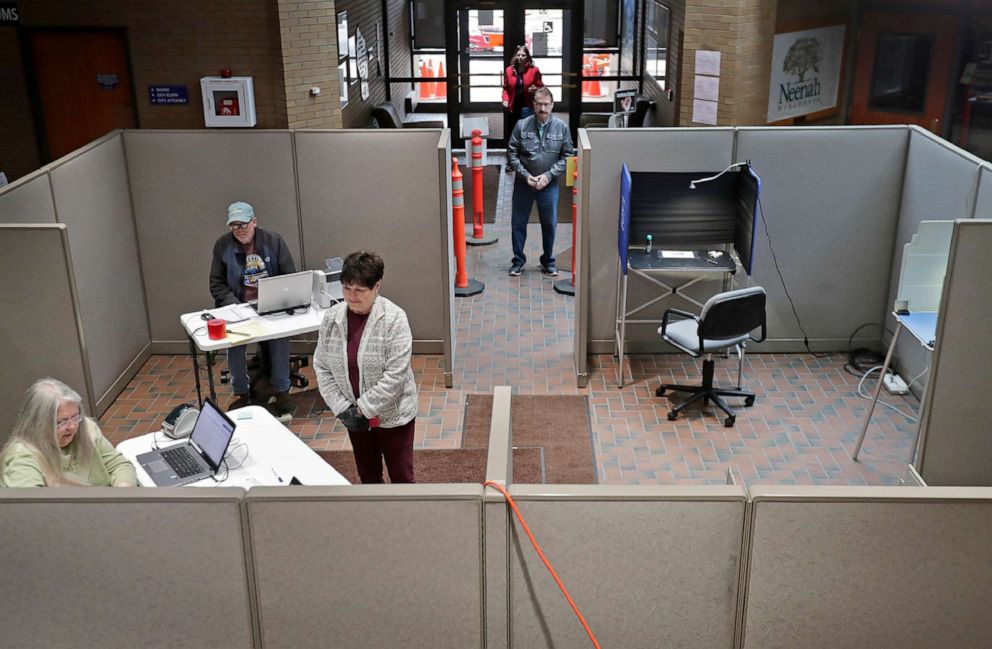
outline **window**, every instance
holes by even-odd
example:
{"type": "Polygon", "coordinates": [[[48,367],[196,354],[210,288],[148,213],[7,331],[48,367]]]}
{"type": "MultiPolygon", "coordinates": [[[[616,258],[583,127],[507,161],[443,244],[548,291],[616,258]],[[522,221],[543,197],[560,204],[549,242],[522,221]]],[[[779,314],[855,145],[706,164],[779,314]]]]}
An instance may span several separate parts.
{"type": "Polygon", "coordinates": [[[620,54],[621,28],[618,9],[619,3],[614,0],[603,2],[599,0],[584,0],[583,50],[582,69],[583,79],[581,89],[582,101],[609,101],[613,93],[618,87],[618,75],[632,72],[620,69],[620,54]],[[604,81],[598,77],[609,77],[604,81]]]}
{"type": "Polygon", "coordinates": [[[444,0],[410,0],[411,24],[411,62],[413,77],[418,80],[412,86],[419,94],[419,101],[426,103],[446,103],[446,96],[438,93],[438,82],[433,79],[440,74],[445,58],[445,41],[444,0]]]}
{"type": "Polygon", "coordinates": [[[645,53],[644,70],[656,80],[661,89],[666,89],[667,56],[670,34],[670,14],[669,9],[656,0],[647,0],[645,10],[645,53]]]}
{"type": "Polygon", "coordinates": [[[348,89],[350,73],[350,66],[348,30],[348,20],[346,11],[336,13],[337,29],[338,67],[338,73],[340,93],[340,104],[342,108],[348,104],[348,89]]]}

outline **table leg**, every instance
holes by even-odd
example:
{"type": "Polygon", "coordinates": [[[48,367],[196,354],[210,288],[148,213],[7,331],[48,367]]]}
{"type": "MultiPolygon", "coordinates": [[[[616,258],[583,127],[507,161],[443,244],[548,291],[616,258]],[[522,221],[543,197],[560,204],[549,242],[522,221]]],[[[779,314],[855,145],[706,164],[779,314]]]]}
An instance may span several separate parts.
{"type": "Polygon", "coordinates": [[[620,327],[618,351],[618,388],[624,387],[624,380],[625,376],[624,371],[625,341],[626,307],[627,297],[627,283],[628,277],[624,274],[621,290],[620,327]]]}
{"type": "Polygon", "coordinates": [[[854,461],[858,461],[858,457],[874,410],[880,395],[884,381],[884,377],[889,367],[894,350],[896,346],[897,339],[902,327],[902,323],[897,320],[897,324],[893,336],[880,373],[878,383],[870,406],[866,416],[863,428],[859,436],[852,458],[854,461]]]}
{"type": "Polygon", "coordinates": [[[195,381],[197,396],[197,406],[202,408],[203,400],[201,391],[199,366],[198,359],[198,351],[195,345],[193,338],[188,336],[189,347],[191,356],[195,381]]]}
{"type": "Polygon", "coordinates": [[[216,352],[208,352],[205,353],[206,357],[206,369],[209,389],[210,395],[210,399],[216,403],[217,400],[213,375],[213,359],[216,352]]]}

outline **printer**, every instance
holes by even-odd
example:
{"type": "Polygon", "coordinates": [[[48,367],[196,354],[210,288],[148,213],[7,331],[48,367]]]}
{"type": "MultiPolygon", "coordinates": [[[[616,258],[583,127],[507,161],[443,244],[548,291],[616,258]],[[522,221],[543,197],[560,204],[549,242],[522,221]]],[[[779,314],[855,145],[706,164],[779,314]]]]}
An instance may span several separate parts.
{"type": "Polygon", "coordinates": [[[325,269],[313,271],[313,304],[319,308],[327,308],[343,299],[343,295],[340,282],[341,270],[343,266],[343,260],[339,257],[325,259],[325,269]]]}

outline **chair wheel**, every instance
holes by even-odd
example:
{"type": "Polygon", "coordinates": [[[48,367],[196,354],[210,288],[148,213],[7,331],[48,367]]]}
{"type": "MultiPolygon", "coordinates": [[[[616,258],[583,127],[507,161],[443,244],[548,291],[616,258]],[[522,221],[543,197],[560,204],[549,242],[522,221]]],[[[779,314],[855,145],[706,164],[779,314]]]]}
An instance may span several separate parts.
{"type": "Polygon", "coordinates": [[[745,398],[744,403],[745,407],[750,407],[754,405],[755,398],[754,396],[750,396],[745,398]]]}
{"type": "Polygon", "coordinates": [[[667,419],[670,421],[675,421],[678,417],[678,413],[674,411],[670,411],[667,415],[667,419]]]}
{"type": "Polygon", "coordinates": [[[725,428],[726,427],[730,427],[734,426],[736,418],[734,415],[732,415],[727,417],[724,421],[725,428]]]}
{"type": "Polygon", "coordinates": [[[655,394],[657,397],[661,397],[665,395],[666,391],[666,389],[663,385],[661,386],[660,386],[656,389],[655,394]]]}
{"type": "Polygon", "coordinates": [[[298,386],[301,388],[307,388],[309,384],[309,379],[306,377],[302,377],[298,382],[298,386]]]}

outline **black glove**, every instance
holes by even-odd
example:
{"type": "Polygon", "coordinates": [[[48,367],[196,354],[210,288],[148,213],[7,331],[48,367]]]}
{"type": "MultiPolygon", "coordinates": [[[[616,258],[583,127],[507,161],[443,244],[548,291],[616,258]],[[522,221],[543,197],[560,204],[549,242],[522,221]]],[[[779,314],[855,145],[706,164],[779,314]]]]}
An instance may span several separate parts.
{"type": "Polygon", "coordinates": [[[369,420],[360,413],[357,405],[352,405],[337,416],[342,422],[349,432],[356,433],[363,433],[369,431],[369,420]]]}

